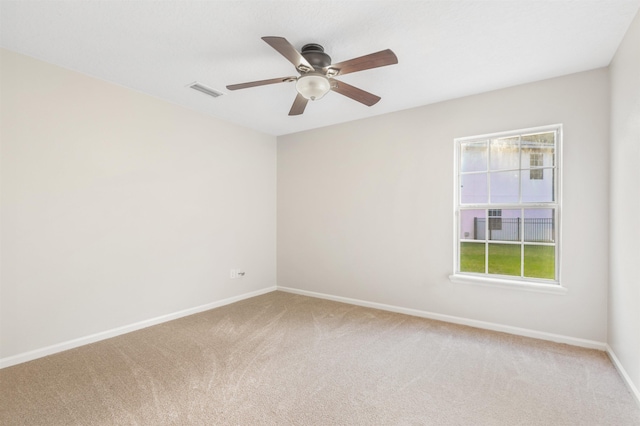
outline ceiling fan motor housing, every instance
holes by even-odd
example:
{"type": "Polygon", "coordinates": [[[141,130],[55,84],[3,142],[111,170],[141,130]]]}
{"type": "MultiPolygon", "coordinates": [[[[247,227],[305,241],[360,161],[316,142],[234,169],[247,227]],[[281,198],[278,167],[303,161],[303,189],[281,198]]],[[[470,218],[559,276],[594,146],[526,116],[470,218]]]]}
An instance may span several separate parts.
{"type": "Polygon", "coordinates": [[[301,50],[302,56],[316,69],[322,69],[328,67],[331,63],[331,59],[329,55],[324,52],[324,49],[320,44],[311,43],[303,46],[301,50]]]}

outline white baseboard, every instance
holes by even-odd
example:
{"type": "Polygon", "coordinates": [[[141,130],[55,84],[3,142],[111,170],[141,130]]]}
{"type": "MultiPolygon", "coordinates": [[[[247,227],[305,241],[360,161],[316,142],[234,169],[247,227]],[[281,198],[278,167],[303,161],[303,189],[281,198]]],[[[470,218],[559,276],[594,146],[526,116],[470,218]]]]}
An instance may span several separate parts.
{"type": "Polygon", "coordinates": [[[640,407],[640,391],[634,384],[624,368],[615,354],[612,348],[607,344],[606,347],[606,352],[615,367],[630,391],[635,398],[640,407]]]}
{"type": "Polygon", "coordinates": [[[384,304],[314,292],[285,287],[278,286],[276,290],[297,294],[361,306],[399,313],[436,320],[506,333],[576,346],[604,351],[606,351],[607,345],[606,343],[533,330],[499,324],[430,312],[384,304]]]}
{"type": "Polygon", "coordinates": [[[183,317],[191,315],[277,290],[297,294],[383,310],[420,317],[523,336],[588,348],[601,350],[607,352],[636,397],[640,400],[639,394],[615,356],[606,343],[543,332],[453,316],[373,302],[285,287],[275,286],[228,298],[196,307],[146,320],[53,345],[5,358],[0,359],[0,369],[8,367],[67,350],[113,337],[183,317]]]}
{"type": "Polygon", "coordinates": [[[60,343],[12,356],[0,359],[0,369],[8,367],[67,350],[124,334],[155,325],[198,313],[246,299],[268,293],[277,290],[275,286],[224,299],[199,306],[164,315],[135,323],[60,343]]]}

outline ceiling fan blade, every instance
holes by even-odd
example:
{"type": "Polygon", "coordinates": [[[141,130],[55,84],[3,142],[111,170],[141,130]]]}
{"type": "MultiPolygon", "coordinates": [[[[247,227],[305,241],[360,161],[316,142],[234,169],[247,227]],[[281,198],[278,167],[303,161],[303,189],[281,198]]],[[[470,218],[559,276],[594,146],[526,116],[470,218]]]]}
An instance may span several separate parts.
{"type": "Polygon", "coordinates": [[[297,78],[292,76],[293,77],[287,77],[256,81],[238,84],[231,85],[225,86],[229,90],[235,90],[253,87],[266,85],[279,83],[296,81],[297,78]]]}
{"type": "Polygon", "coordinates": [[[333,79],[334,84],[332,86],[331,90],[350,98],[364,104],[364,105],[371,106],[377,103],[381,99],[380,97],[348,84],[337,80],[333,79]]]}
{"type": "Polygon", "coordinates": [[[266,36],[261,38],[282,55],[294,65],[298,69],[300,65],[307,67],[309,71],[313,71],[314,69],[304,57],[296,50],[294,46],[289,43],[285,38],[281,37],[266,36]]]}
{"type": "Polygon", "coordinates": [[[355,72],[395,64],[399,63],[395,54],[389,49],[387,49],[382,51],[363,56],[331,65],[324,70],[333,69],[339,70],[338,75],[343,75],[355,72]]]}
{"type": "Polygon", "coordinates": [[[295,99],[290,111],[288,115],[291,116],[297,115],[301,115],[304,111],[308,102],[309,101],[300,94],[298,94],[295,99]]]}

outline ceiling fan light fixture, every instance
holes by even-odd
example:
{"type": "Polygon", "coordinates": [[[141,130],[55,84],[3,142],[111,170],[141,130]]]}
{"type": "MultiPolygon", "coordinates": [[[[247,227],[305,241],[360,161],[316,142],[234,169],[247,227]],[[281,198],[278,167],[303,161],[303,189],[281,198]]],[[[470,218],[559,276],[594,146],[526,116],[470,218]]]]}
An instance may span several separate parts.
{"type": "Polygon", "coordinates": [[[370,54],[333,64],[329,55],[324,52],[324,48],[320,44],[310,43],[303,46],[300,52],[289,42],[284,37],[266,36],[261,38],[297,68],[299,76],[268,79],[226,86],[228,91],[287,82],[296,82],[297,95],[288,115],[293,116],[300,115],[304,112],[309,100],[319,100],[329,91],[333,91],[369,107],[380,101],[380,97],[343,82],[338,82],[334,77],[365,70],[399,63],[396,55],[389,49],[370,54]]]}
{"type": "Polygon", "coordinates": [[[329,80],[325,75],[313,73],[314,74],[306,74],[297,78],[296,87],[297,91],[305,98],[309,100],[317,100],[322,98],[325,94],[331,90],[331,85],[329,80]]]}

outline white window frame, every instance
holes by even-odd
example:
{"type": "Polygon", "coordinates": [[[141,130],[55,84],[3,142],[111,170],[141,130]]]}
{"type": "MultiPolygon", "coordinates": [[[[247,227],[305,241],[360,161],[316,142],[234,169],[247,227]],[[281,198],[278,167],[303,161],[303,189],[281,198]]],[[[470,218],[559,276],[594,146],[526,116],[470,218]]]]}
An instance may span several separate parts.
{"type": "MultiPolygon", "coordinates": [[[[454,244],[453,273],[449,278],[452,282],[457,283],[489,286],[559,294],[565,294],[567,289],[561,285],[561,246],[562,166],[562,150],[563,128],[562,123],[553,125],[536,127],[458,138],[454,139],[454,244]],[[472,208],[489,210],[508,209],[553,208],[555,212],[554,220],[555,230],[555,276],[553,280],[479,273],[459,272],[460,241],[464,239],[460,235],[460,215],[461,205],[466,209],[472,208]],[[461,204],[461,176],[460,172],[461,156],[461,146],[463,142],[484,141],[492,139],[547,132],[555,132],[555,173],[554,190],[555,200],[551,202],[539,203],[527,203],[520,201],[516,203],[491,204],[490,197],[486,203],[472,204],[461,204]]],[[[520,164],[520,178],[530,167],[520,164]]],[[[490,162],[490,151],[487,147],[487,161],[490,162]]],[[[519,192],[521,197],[522,190],[520,186],[519,192]]],[[[486,225],[489,222],[487,213],[486,225]]],[[[487,191],[491,191],[488,186],[487,191]]]]}

